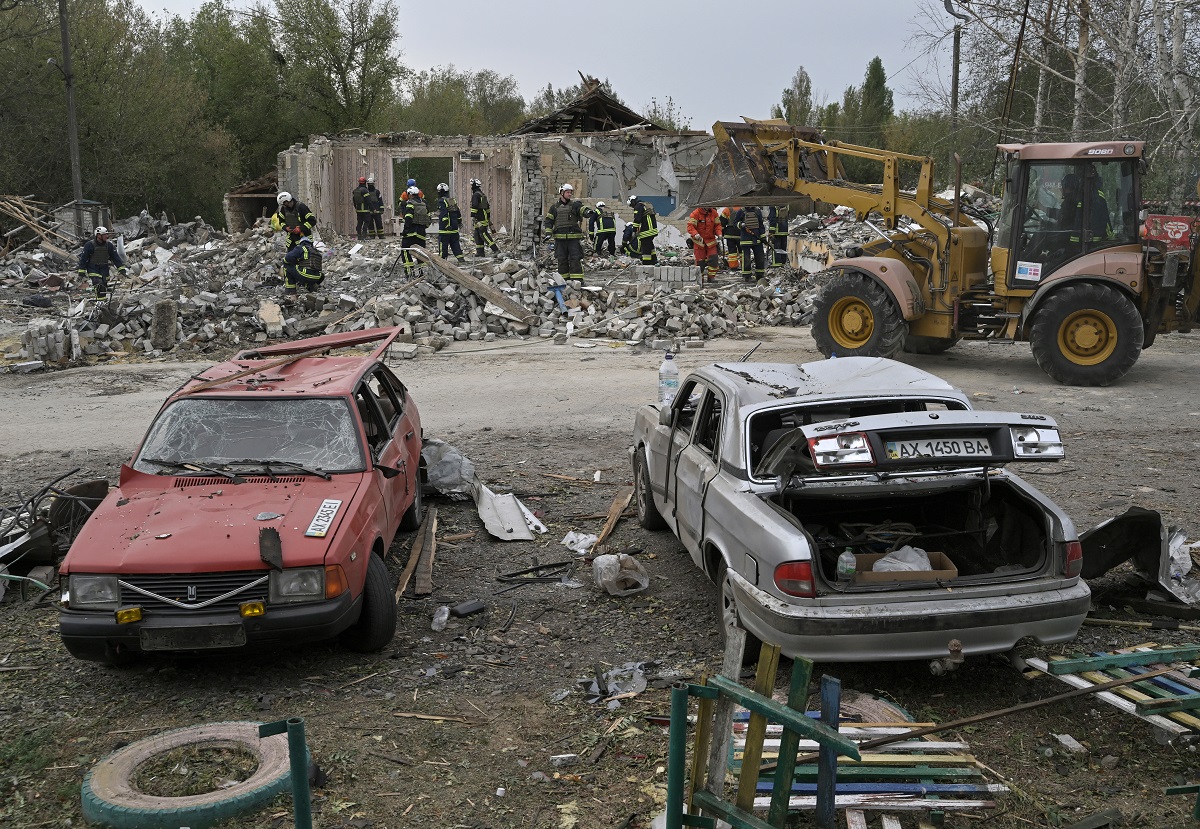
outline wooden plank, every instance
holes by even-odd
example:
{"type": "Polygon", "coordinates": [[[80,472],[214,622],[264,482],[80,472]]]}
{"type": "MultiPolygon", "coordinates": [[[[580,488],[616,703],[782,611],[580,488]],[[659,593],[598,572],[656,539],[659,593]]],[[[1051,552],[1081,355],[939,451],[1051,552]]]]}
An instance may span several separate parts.
{"type": "Polygon", "coordinates": [[[605,523],[592,549],[598,548],[607,538],[615,528],[622,513],[631,501],[634,491],[633,487],[624,487],[616,492],[607,514],[605,523]]]}
{"type": "Polygon", "coordinates": [[[901,829],[901,824],[899,819],[892,815],[885,815],[887,814],[881,816],[882,820],[882,829],[901,829]]]}
{"type": "MultiPolygon", "coordinates": [[[[692,798],[705,778],[709,746],[712,735],[712,721],[715,700],[708,698],[700,698],[698,706],[697,720],[693,743],[692,762],[685,799],[685,803],[688,813],[692,812],[692,798]]],[[[699,685],[707,687],[708,681],[707,675],[702,675],[699,685]]]]}
{"type": "Polygon", "coordinates": [[[514,319],[529,325],[537,325],[538,317],[493,286],[487,284],[450,262],[421,248],[411,248],[416,259],[426,262],[457,283],[484,299],[492,303],[514,319]]]}
{"type": "MultiPolygon", "coordinates": [[[[786,821],[788,792],[792,783],[799,736],[795,731],[787,730],[778,742],[784,759],[778,762],[773,782],[778,788],[773,795],[768,813],[768,823],[782,827],[786,821]]],[[[806,704],[808,689],[812,675],[813,663],[809,660],[799,657],[794,659],[792,673],[790,679],[787,706],[794,710],[803,710],[806,704]]]]}
{"type": "Polygon", "coordinates": [[[846,823],[847,829],[869,829],[864,812],[857,809],[846,809],[846,823]]]}
{"type": "MultiPolygon", "coordinates": [[[[854,781],[869,782],[873,781],[925,779],[946,780],[979,779],[983,772],[976,767],[931,767],[925,766],[903,767],[894,766],[884,767],[874,767],[870,766],[852,767],[843,765],[838,768],[838,781],[854,781]]],[[[796,769],[793,774],[793,779],[797,781],[815,781],[818,772],[814,765],[805,765],[796,769]]]]}
{"type": "MultiPolygon", "coordinates": [[[[736,703],[727,695],[721,694],[715,704],[712,730],[713,736],[709,748],[704,789],[694,793],[693,800],[701,805],[705,814],[711,815],[705,804],[723,803],[722,797],[728,761],[729,748],[732,737],[732,720],[736,703]]],[[[741,628],[730,626],[724,631],[726,646],[720,673],[711,679],[714,681],[722,677],[729,679],[736,685],[741,667],[745,644],[745,633],[741,628]]]]}
{"type": "MultiPolygon", "coordinates": [[[[899,796],[892,797],[875,795],[843,795],[836,798],[837,808],[863,807],[873,809],[890,809],[898,811],[921,811],[935,809],[946,811],[972,811],[996,808],[994,800],[958,800],[952,799],[932,800],[919,797],[899,796]]],[[[815,808],[816,797],[797,796],[789,799],[789,810],[810,810],[815,808]]],[[[769,802],[769,797],[760,797],[755,799],[755,809],[765,808],[769,802]]]]}
{"type": "MultiPolygon", "coordinates": [[[[1141,718],[1175,736],[1189,733],[1190,729],[1161,715],[1148,715],[1141,718]]],[[[1137,716],[1133,703],[1110,691],[1093,692],[1097,698],[1123,711],[1137,716]]],[[[1095,683],[1074,674],[1067,674],[1055,677],[1061,681],[1077,689],[1086,691],[1094,687],[1095,683]]],[[[1037,670],[1046,672],[1047,663],[1038,658],[1028,658],[1027,664],[1037,670]]]]}
{"type": "MultiPolygon", "coordinates": [[[[836,791],[842,794],[939,794],[970,794],[975,795],[1001,793],[1009,791],[1008,787],[1002,784],[968,783],[943,783],[880,781],[844,782],[840,770],[836,791]]],[[[789,788],[793,794],[808,794],[815,793],[817,788],[814,782],[792,783],[789,788]]],[[[758,787],[759,794],[774,793],[775,789],[771,781],[762,780],[758,787]]]]}
{"type": "Polygon", "coordinates": [[[410,549],[409,558],[401,575],[394,595],[398,601],[406,589],[419,561],[427,527],[430,520],[429,514],[427,513],[410,549]]]}
{"type": "MultiPolygon", "coordinates": [[[[958,741],[960,742],[918,741],[894,743],[888,745],[888,751],[893,752],[950,751],[963,750],[969,749],[969,743],[958,741]]],[[[809,750],[816,748],[818,744],[812,740],[799,740],[797,748],[809,750]]],[[[777,749],[780,743],[780,739],[764,739],[764,751],[768,749],[777,749]]],[[[740,739],[735,738],[735,757],[737,748],[741,743],[740,739]]]]}
{"type": "MultiPolygon", "coordinates": [[[[758,768],[761,763],[762,745],[767,723],[766,716],[761,713],[753,713],[749,721],[746,733],[743,763],[740,771],[735,804],[739,810],[748,811],[752,809],[758,780],[758,768]]],[[[780,650],[778,645],[763,643],[755,677],[754,692],[762,697],[771,698],[774,690],[776,673],[778,669],[780,650]]]]}
{"type": "Polygon", "coordinates": [[[424,537],[420,556],[415,573],[414,596],[428,596],[433,591],[432,578],[432,573],[436,549],[437,507],[431,507],[427,519],[423,524],[424,530],[424,537]]]}
{"type": "MultiPolygon", "coordinates": [[[[1153,688],[1149,682],[1137,682],[1117,689],[1116,693],[1129,700],[1133,701],[1135,715],[1137,715],[1136,706],[1137,702],[1152,700],[1157,695],[1151,691],[1161,693],[1160,689],[1153,688]]],[[[1094,682],[1109,680],[1113,677],[1126,678],[1140,676],[1127,670],[1113,667],[1106,672],[1096,671],[1089,671],[1077,674],[1085,679],[1094,682]]],[[[1170,719],[1182,724],[1195,731],[1200,731],[1200,719],[1185,712],[1173,712],[1164,716],[1170,719]]]]}
{"type": "Polygon", "coordinates": [[[1092,657],[1055,660],[1048,664],[1048,672],[1055,676],[1072,673],[1077,674],[1090,670],[1103,670],[1108,668],[1159,663],[1190,662],[1200,658],[1200,645],[1189,645],[1179,647],[1137,651],[1126,653],[1115,653],[1092,657]]]}

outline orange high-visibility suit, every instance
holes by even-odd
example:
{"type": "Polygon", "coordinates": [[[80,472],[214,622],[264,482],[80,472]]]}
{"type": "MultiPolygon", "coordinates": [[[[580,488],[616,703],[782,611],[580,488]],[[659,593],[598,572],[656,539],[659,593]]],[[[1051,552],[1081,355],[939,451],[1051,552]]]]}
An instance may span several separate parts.
{"type": "Polygon", "coordinates": [[[715,278],[719,269],[719,257],[718,238],[722,236],[723,230],[717,210],[709,207],[698,207],[689,216],[686,224],[687,232],[692,241],[692,248],[696,264],[706,266],[709,279],[715,278]]]}

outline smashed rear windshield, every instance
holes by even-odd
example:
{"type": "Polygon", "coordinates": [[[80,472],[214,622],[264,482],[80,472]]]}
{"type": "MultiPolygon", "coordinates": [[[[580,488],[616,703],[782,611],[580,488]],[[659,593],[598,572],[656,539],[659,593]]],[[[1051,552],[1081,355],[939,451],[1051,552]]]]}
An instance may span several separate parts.
{"type": "Polygon", "coordinates": [[[329,472],[361,471],[365,466],[356,422],[346,401],[334,398],[243,399],[183,398],[170,405],[154,422],[133,467],[139,471],[152,474],[161,471],[162,465],[147,462],[152,459],[180,462],[222,463],[246,459],[266,459],[290,462],[329,472]]]}

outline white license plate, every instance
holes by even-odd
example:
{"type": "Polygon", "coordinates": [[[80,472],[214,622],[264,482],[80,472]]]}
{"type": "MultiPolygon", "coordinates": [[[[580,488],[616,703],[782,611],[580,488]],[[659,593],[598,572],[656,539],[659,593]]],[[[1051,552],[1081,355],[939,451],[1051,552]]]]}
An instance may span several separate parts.
{"type": "Polygon", "coordinates": [[[906,441],[887,441],[885,447],[888,459],[901,460],[919,458],[966,458],[982,456],[988,458],[992,453],[989,441],[984,438],[974,438],[935,439],[926,439],[906,441]]]}
{"type": "Polygon", "coordinates": [[[333,522],[343,501],[335,499],[327,499],[322,502],[305,533],[306,537],[325,537],[333,522]]]}

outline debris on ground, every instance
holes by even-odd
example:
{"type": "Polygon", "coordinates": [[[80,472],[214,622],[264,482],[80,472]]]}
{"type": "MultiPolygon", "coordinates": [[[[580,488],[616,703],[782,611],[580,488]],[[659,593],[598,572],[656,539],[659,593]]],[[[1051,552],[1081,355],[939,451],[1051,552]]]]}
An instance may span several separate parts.
{"type": "Polygon", "coordinates": [[[1135,506],[1081,534],[1079,539],[1083,549],[1083,579],[1094,579],[1130,560],[1138,577],[1151,588],[1146,598],[1192,604],[1200,602],[1200,578],[1196,577],[1192,554],[1198,545],[1188,542],[1186,534],[1179,528],[1165,525],[1159,512],[1135,506]]]}

